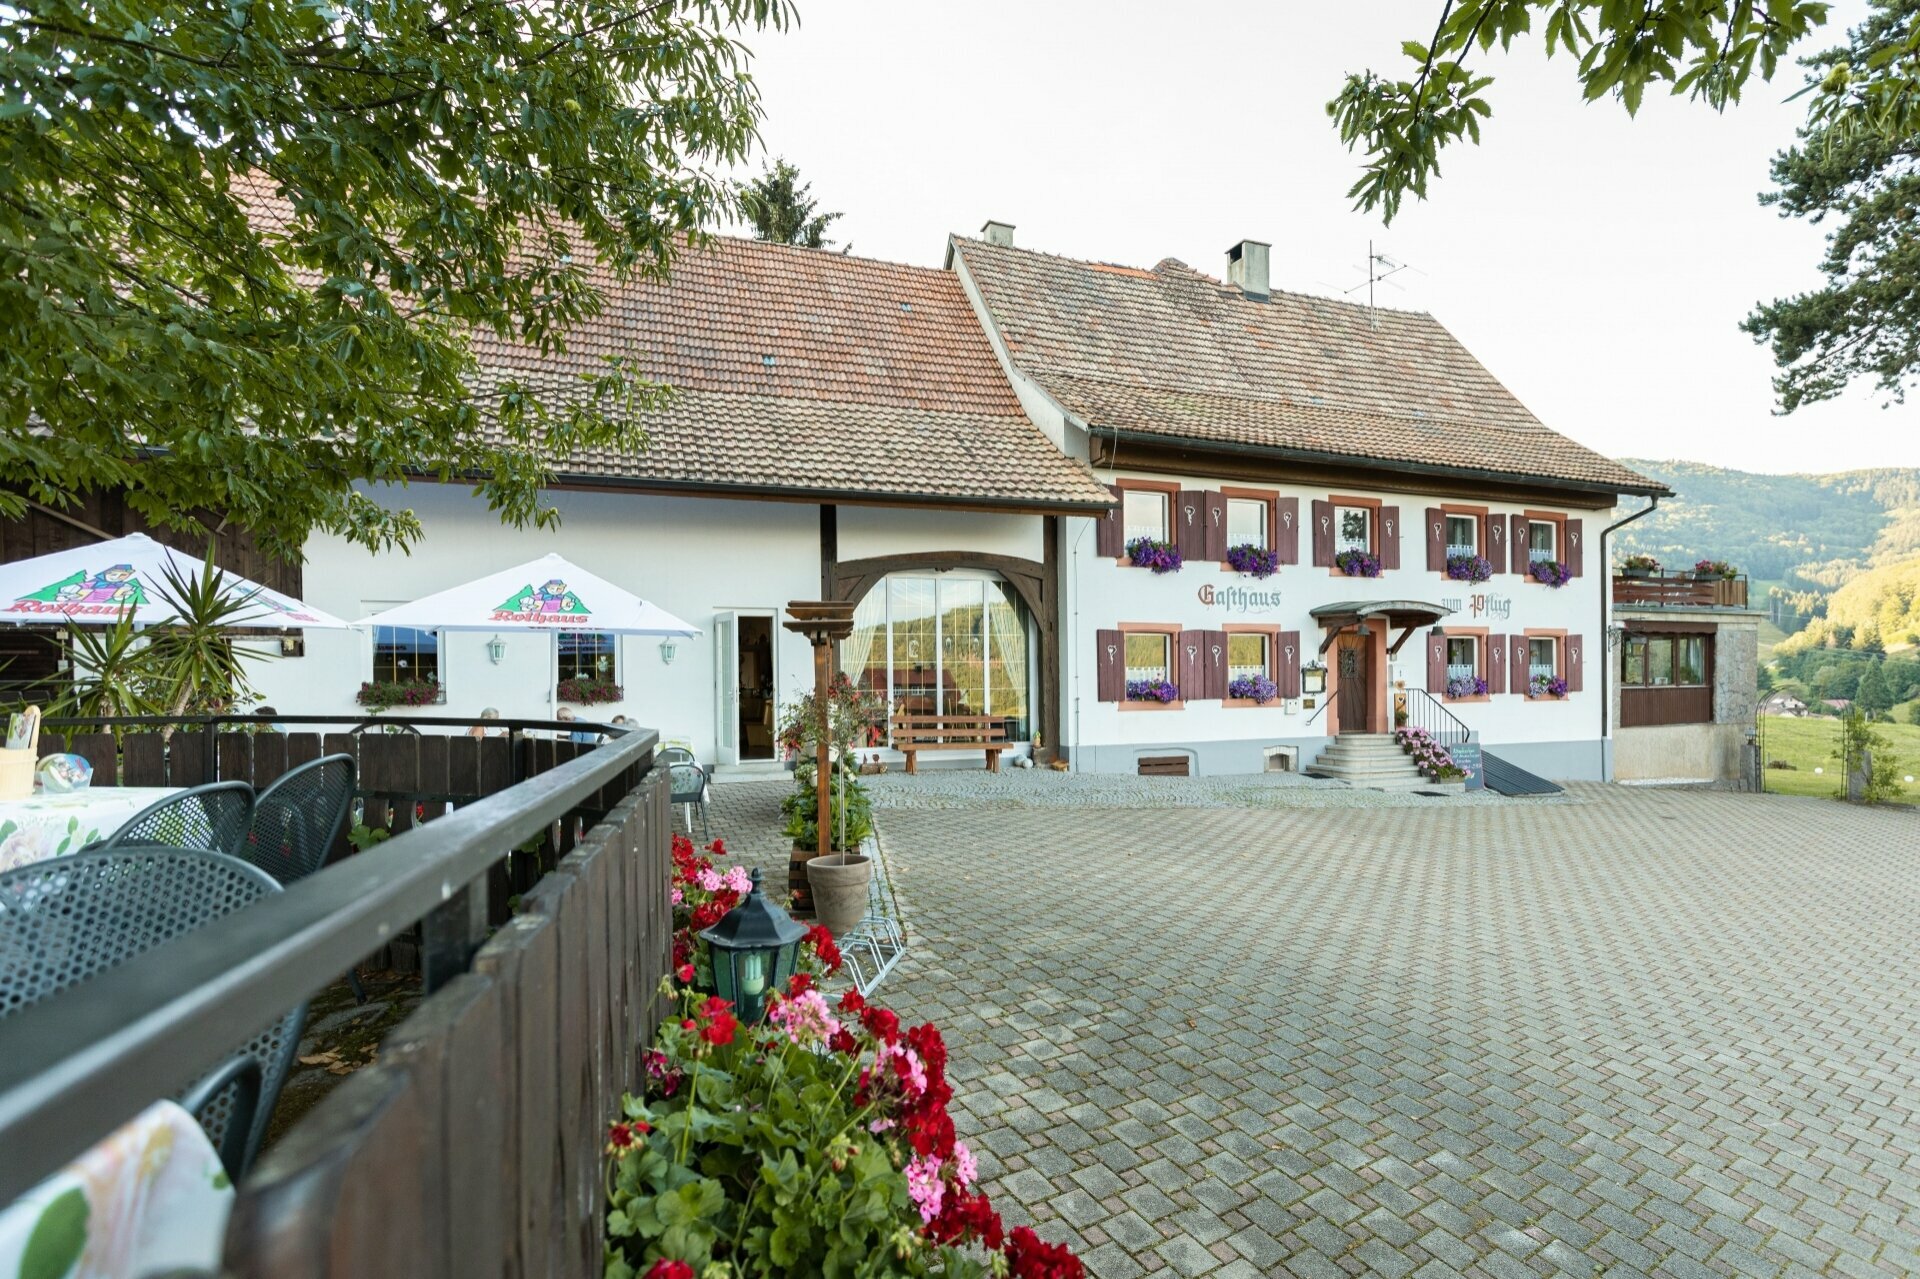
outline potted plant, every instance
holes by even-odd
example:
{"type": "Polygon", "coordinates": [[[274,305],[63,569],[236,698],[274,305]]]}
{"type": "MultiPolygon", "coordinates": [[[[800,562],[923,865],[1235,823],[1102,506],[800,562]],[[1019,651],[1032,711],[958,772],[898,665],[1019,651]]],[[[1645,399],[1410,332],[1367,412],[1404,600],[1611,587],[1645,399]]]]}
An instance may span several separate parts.
{"type": "Polygon", "coordinates": [[[1451,554],[1446,559],[1446,577],[1452,580],[1474,583],[1488,582],[1492,575],[1492,563],[1487,558],[1476,554],[1451,554]]]}
{"type": "Polygon", "coordinates": [[[1621,575],[1630,578],[1651,578],[1659,572],[1660,564],[1653,556],[1644,554],[1635,554],[1626,557],[1622,562],[1620,568],[1621,575]]]}
{"type": "Polygon", "coordinates": [[[1381,561],[1376,557],[1363,550],[1356,548],[1351,548],[1340,552],[1335,557],[1335,566],[1348,576],[1373,578],[1380,577],[1382,569],[1381,561]]]}
{"type": "Polygon", "coordinates": [[[1456,677],[1448,681],[1445,692],[1446,698],[1455,699],[1488,695],[1488,682],[1482,677],[1474,675],[1456,677]]]}
{"type": "Polygon", "coordinates": [[[872,872],[871,860],[858,850],[872,831],[870,802],[858,776],[858,748],[876,743],[875,729],[885,722],[886,706],[879,694],[856,685],[843,673],[834,678],[823,701],[810,693],[790,707],[779,729],[779,739],[795,753],[797,791],[783,802],[788,836],[793,840],[788,884],[796,914],[813,914],[836,935],[853,927],[865,912],[872,872]],[[818,831],[817,752],[824,740],[831,763],[827,780],[829,831],[818,831]]]}
{"type": "Polygon", "coordinates": [[[1535,675],[1530,681],[1528,695],[1533,698],[1565,699],[1568,691],[1568,684],[1564,677],[1557,676],[1535,675]]]}
{"type": "Polygon", "coordinates": [[[1278,696],[1278,688],[1272,679],[1264,674],[1238,677],[1229,682],[1226,695],[1229,699],[1249,700],[1264,707],[1278,696]]]}
{"type": "Polygon", "coordinates": [[[1249,574],[1257,579],[1263,579],[1273,575],[1278,569],[1277,551],[1250,543],[1244,543],[1229,548],[1226,557],[1227,564],[1236,571],[1249,574]]]}
{"type": "Polygon", "coordinates": [[[1156,574],[1180,571],[1183,561],[1179,549],[1170,542],[1146,537],[1139,537],[1128,542],[1125,549],[1129,562],[1134,566],[1147,568],[1156,574]]]}
{"type": "Polygon", "coordinates": [[[624,695],[621,685],[611,680],[598,676],[583,676],[560,681],[557,688],[557,699],[561,702],[583,705],[607,704],[621,701],[624,695]]]}
{"type": "Polygon", "coordinates": [[[357,703],[377,713],[398,706],[413,707],[431,705],[443,700],[442,689],[436,681],[429,679],[363,682],[356,695],[357,703]]]}

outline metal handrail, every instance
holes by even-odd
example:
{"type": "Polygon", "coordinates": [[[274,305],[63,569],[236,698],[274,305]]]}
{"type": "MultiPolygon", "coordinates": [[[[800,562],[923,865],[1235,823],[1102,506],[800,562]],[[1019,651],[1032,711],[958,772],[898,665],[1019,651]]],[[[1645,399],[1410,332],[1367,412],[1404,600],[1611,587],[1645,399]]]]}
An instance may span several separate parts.
{"type": "Polygon", "coordinates": [[[1408,718],[1407,727],[1424,729],[1437,743],[1449,750],[1470,740],[1472,730],[1441,702],[1423,689],[1409,687],[1400,691],[1405,695],[1405,707],[1408,718]]]}
{"type": "MultiPolygon", "coordinates": [[[[177,1093],[238,1043],[419,920],[429,945],[463,952],[462,967],[485,936],[487,873],[509,850],[547,829],[635,767],[650,768],[659,734],[638,728],[580,757],[375,846],[98,976],[69,992],[0,1022],[0,1151],[0,1204],[14,1199],[160,1097],[177,1093]]],[[[284,716],[279,722],[320,722],[284,716]]]]}

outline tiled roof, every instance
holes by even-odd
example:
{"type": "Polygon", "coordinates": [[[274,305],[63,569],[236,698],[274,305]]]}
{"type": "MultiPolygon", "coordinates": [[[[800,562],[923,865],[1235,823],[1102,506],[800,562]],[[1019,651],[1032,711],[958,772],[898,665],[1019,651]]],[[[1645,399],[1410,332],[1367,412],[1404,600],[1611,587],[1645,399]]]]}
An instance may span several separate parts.
{"type": "Polygon", "coordinates": [[[954,273],[739,239],[721,239],[676,258],[671,281],[617,282],[609,272],[594,281],[606,300],[603,313],[570,331],[565,354],[545,353],[486,334],[475,337],[476,353],[491,378],[507,374],[559,396],[578,390],[577,374],[603,370],[605,356],[624,356],[640,375],[674,387],[672,403],[639,419],[651,438],[644,453],[579,455],[560,469],[567,476],[614,478],[659,485],[805,491],[848,498],[907,498],[1015,507],[1106,506],[1112,497],[1084,465],[1066,456],[1026,417],[954,273]]]}
{"type": "Polygon", "coordinates": [[[952,248],[979,289],[1015,363],[1072,413],[1096,428],[1212,443],[1466,473],[1490,473],[1616,492],[1666,492],[1663,486],[1545,427],[1431,316],[1280,292],[1261,302],[1172,258],[1149,270],[1087,262],[956,237],[952,248]]]}

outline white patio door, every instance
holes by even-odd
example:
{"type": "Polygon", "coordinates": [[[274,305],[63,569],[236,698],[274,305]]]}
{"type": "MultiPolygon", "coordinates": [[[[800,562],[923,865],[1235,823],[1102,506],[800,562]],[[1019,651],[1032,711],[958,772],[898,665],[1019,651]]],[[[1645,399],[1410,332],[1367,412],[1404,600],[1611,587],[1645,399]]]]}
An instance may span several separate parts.
{"type": "Polygon", "coordinates": [[[715,674],[717,759],[719,763],[732,765],[740,763],[739,721],[739,651],[737,614],[728,610],[716,615],[714,629],[716,648],[715,674]]]}

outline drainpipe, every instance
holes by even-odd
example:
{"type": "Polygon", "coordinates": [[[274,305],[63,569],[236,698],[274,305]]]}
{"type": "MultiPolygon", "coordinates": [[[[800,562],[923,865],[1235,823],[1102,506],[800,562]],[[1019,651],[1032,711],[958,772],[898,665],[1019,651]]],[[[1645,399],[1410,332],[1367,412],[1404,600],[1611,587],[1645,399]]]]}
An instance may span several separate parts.
{"type": "Polygon", "coordinates": [[[1648,506],[1605,527],[1601,533],[1599,548],[1599,572],[1603,652],[1601,683],[1602,736],[1601,740],[1603,781],[1612,782],[1610,762],[1607,755],[1607,743],[1611,736],[1610,674],[1612,660],[1607,631],[1611,623],[1611,570],[1606,541],[1613,531],[1653,513],[1658,508],[1659,496],[1655,494],[1650,496],[1648,506]]]}

